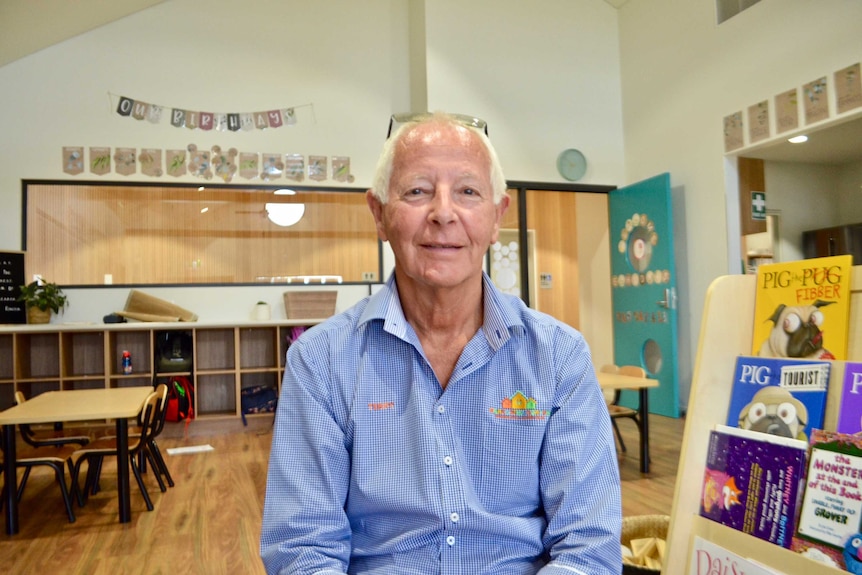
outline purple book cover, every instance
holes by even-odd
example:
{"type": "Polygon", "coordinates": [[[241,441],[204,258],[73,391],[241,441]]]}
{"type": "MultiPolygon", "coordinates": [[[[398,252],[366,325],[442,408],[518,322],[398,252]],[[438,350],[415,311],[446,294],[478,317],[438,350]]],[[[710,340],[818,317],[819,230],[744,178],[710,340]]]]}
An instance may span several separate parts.
{"type": "Polygon", "coordinates": [[[802,441],[718,425],[710,434],[703,484],[700,515],[785,548],[790,547],[794,530],[795,516],[801,494],[805,470],[807,444],[802,441]]]}
{"type": "Polygon", "coordinates": [[[862,432],[862,363],[854,362],[846,362],[842,389],[841,402],[838,414],[837,431],[841,433],[854,434],[862,432]]]}

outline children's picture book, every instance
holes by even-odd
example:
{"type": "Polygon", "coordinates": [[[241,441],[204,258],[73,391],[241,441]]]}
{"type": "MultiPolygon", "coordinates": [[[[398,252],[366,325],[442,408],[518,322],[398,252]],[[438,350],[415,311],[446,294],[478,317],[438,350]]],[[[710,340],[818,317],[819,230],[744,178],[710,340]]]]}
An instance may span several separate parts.
{"type": "Polygon", "coordinates": [[[758,266],[752,344],[752,355],[767,357],[784,357],[806,359],[846,359],[849,323],[850,276],[853,262],[851,254],[762,265],[758,266]]]}
{"type": "Polygon", "coordinates": [[[841,400],[838,412],[836,431],[848,434],[862,434],[862,363],[856,362],[844,362],[844,375],[841,393],[841,400]]]}
{"type": "Polygon", "coordinates": [[[829,431],[815,430],[811,438],[811,447],[803,499],[801,504],[796,533],[791,546],[792,550],[829,565],[854,573],[862,573],[862,495],[862,437],[829,431]]]}
{"type": "Polygon", "coordinates": [[[719,424],[710,433],[703,483],[700,514],[704,517],[785,548],[791,547],[798,501],[801,496],[806,463],[807,443],[796,439],[725,426],[719,424]]]}
{"type": "Polygon", "coordinates": [[[746,356],[737,356],[726,425],[807,441],[812,429],[823,427],[831,364],[827,361],[808,361],[785,358],[773,358],[746,356]]]}
{"type": "Polygon", "coordinates": [[[733,574],[748,575],[780,575],[779,571],[761,566],[758,562],[741,556],[727,549],[699,536],[695,536],[692,550],[691,559],[688,575],[729,575],[733,574]]]}

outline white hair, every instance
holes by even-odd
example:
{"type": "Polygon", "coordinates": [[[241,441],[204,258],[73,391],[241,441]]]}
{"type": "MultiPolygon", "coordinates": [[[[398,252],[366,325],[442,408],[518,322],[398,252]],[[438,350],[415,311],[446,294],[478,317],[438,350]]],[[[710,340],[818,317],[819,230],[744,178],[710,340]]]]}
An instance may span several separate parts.
{"type": "Polygon", "coordinates": [[[499,204],[507,192],[507,184],[496,151],[484,131],[473,126],[467,126],[452,115],[442,112],[436,112],[432,114],[424,115],[400,125],[384,144],[376,166],[371,190],[375,197],[383,204],[387,203],[389,194],[389,188],[393,167],[395,151],[400,140],[411,130],[420,125],[433,122],[468,128],[477,135],[490,160],[490,180],[492,187],[494,205],[499,204]]]}

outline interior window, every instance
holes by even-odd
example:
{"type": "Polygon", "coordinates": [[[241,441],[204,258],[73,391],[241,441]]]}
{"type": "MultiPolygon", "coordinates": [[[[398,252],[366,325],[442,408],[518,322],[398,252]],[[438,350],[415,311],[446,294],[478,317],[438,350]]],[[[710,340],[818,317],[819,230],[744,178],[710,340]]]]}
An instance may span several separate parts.
{"type": "Polygon", "coordinates": [[[149,284],[223,284],[315,282],[339,283],[380,281],[380,251],[373,218],[369,212],[362,189],[259,186],[201,186],[194,184],[171,184],[47,181],[25,181],[23,185],[25,266],[27,278],[39,275],[60,285],[149,284]]]}

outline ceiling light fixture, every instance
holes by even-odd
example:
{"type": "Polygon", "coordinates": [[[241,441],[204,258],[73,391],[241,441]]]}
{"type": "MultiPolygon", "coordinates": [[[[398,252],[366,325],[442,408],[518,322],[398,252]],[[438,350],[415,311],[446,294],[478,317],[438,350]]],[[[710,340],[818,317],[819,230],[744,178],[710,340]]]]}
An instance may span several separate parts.
{"type": "Polygon", "coordinates": [[[803,143],[807,141],[808,137],[805,135],[800,135],[788,139],[788,142],[796,144],[797,143],[803,143]]]}
{"type": "Polygon", "coordinates": [[[291,189],[283,188],[279,189],[277,189],[273,192],[275,196],[276,195],[295,195],[296,191],[291,189]]]}
{"type": "Polygon", "coordinates": [[[272,203],[265,203],[265,209],[269,220],[275,224],[282,227],[288,227],[294,225],[303,217],[305,210],[305,204],[300,203],[294,204],[272,203]]]}

